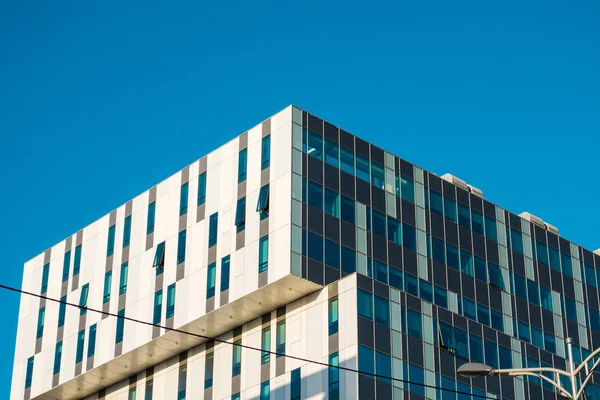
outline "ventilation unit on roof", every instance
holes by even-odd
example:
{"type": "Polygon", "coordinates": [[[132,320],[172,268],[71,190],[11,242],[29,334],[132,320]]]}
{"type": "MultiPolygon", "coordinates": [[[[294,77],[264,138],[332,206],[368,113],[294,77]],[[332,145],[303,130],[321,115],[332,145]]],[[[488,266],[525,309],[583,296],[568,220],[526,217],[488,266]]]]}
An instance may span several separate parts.
{"type": "Polygon", "coordinates": [[[600,256],[600,249],[596,249],[598,250],[593,251],[593,253],[600,256]]]}
{"type": "Polygon", "coordinates": [[[545,222],[546,229],[551,232],[558,235],[559,233],[558,228],[550,224],[546,223],[545,222]]]}
{"type": "Polygon", "coordinates": [[[558,228],[550,224],[545,222],[540,218],[528,212],[524,212],[518,215],[520,216],[520,217],[542,228],[546,229],[551,232],[557,234],[559,233],[558,228]]]}
{"type": "Polygon", "coordinates": [[[483,194],[482,190],[479,189],[471,185],[467,185],[469,192],[479,197],[483,198],[483,194]]]}
{"type": "Polygon", "coordinates": [[[463,189],[469,191],[468,186],[466,182],[461,179],[457,177],[447,173],[447,174],[442,175],[441,178],[442,179],[455,185],[463,189]]]}
{"type": "Polygon", "coordinates": [[[528,212],[524,212],[518,215],[520,216],[520,217],[540,227],[545,229],[546,227],[544,221],[540,218],[528,212]]]}

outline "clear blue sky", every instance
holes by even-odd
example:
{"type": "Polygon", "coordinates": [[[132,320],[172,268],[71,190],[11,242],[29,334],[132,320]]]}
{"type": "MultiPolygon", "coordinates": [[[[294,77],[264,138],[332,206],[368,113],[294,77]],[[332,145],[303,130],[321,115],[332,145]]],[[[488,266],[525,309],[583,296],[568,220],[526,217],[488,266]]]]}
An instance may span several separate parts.
{"type": "MultiPolygon", "coordinates": [[[[600,4],[594,1],[483,4],[491,2],[449,2],[337,3],[317,1],[257,3],[195,2],[164,5],[147,2],[84,1],[42,2],[8,0],[0,3],[0,139],[2,284],[21,286],[22,263],[292,102],[437,174],[450,172],[483,190],[487,199],[515,212],[529,211],[557,226],[565,237],[592,249],[600,247],[598,205],[600,198],[598,157],[600,146],[600,4]]],[[[0,291],[4,316],[0,338],[3,349],[0,359],[0,398],[9,393],[18,310],[18,296],[0,291]]]]}

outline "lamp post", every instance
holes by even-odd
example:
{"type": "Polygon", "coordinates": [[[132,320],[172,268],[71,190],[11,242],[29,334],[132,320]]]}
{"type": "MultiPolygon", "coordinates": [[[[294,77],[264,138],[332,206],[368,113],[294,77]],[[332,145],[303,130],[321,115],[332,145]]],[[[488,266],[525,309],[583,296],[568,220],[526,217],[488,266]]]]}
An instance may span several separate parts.
{"type": "Polygon", "coordinates": [[[549,383],[555,387],[562,396],[572,400],[578,400],[582,399],[583,390],[590,380],[593,372],[597,369],[600,364],[600,358],[596,360],[591,369],[587,370],[587,365],[592,359],[600,354],[600,347],[593,352],[576,368],[573,360],[572,343],[572,339],[568,338],[564,341],[567,345],[568,359],[568,371],[545,367],[533,368],[523,368],[495,369],[491,366],[479,363],[467,363],[460,366],[457,370],[458,373],[466,377],[482,377],[490,375],[523,376],[535,376],[549,383]],[[570,391],[561,385],[559,377],[561,375],[570,379],[571,383],[570,391]],[[585,375],[579,389],[575,388],[578,375],[582,372],[586,367],[585,375]],[[554,373],[554,379],[551,379],[541,373],[554,373]]]}

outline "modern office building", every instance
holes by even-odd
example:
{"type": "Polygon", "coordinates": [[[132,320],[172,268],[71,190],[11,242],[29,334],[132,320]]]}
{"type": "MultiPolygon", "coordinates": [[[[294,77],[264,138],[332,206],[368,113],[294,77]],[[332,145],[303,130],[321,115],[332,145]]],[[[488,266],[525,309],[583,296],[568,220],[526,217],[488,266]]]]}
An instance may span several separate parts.
{"type": "MultiPolygon", "coordinates": [[[[23,289],[79,305],[82,309],[23,294],[21,299],[11,399],[293,399],[470,399],[476,396],[512,399],[559,399],[550,385],[538,379],[463,378],[456,373],[457,367],[471,359],[497,367],[550,366],[565,369],[565,338],[573,337],[578,360],[600,345],[600,256],[560,237],[556,228],[528,213],[516,215],[489,202],[479,190],[450,175],[436,176],[294,106],[290,106],[24,264],[23,289]]],[[[587,399],[598,398],[600,379],[595,375],[587,399]]]]}

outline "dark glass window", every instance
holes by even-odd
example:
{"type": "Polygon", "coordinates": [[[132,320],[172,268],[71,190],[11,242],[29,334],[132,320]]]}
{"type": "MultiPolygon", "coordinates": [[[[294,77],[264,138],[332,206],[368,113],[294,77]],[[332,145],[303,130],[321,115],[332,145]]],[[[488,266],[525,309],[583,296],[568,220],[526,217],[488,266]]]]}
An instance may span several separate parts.
{"type": "Polygon", "coordinates": [[[214,356],[214,352],[211,352],[206,355],[205,362],[205,369],[204,388],[206,389],[212,387],[213,385],[214,356]]]}
{"type": "Polygon", "coordinates": [[[259,239],[259,273],[262,272],[266,271],[268,268],[268,247],[269,249],[268,240],[268,235],[266,235],[259,239]]]}
{"type": "Polygon", "coordinates": [[[338,332],[338,327],[339,313],[338,306],[339,308],[338,300],[337,296],[330,299],[328,305],[328,316],[329,336],[338,332]]]}
{"type": "Polygon", "coordinates": [[[572,264],[572,260],[570,256],[564,253],[561,253],[561,260],[562,270],[563,274],[564,274],[570,277],[573,277],[572,264]]]}
{"type": "Polygon", "coordinates": [[[147,231],[146,229],[147,234],[150,234],[154,232],[155,217],[156,207],[156,202],[153,202],[149,204],[147,216],[147,231]]]}
{"type": "Polygon", "coordinates": [[[438,286],[434,286],[434,302],[437,306],[448,309],[447,295],[447,291],[444,289],[438,286]]]}
{"type": "Polygon", "coordinates": [[[271,139],[270,135],[269,135],[262,138],[261,149],[261,170],[263,170],[269,167],[270,165],[270,159],[271,139]]]}
{"type": "Polygon", "coordinates": [[[502,332],[504,332],[504,319],[502,313],[499,312],[495,310],[491,309],[491,327],[502,332]]]}
{"type": "MultiPolygon", "coordinates": [[[[548,251],[547,245],[537,240],[535,241],[536,247],[537,260],[547,265],[549,264],[549,260],[548,251]]],[[[564,268],[564,264],[563,267],[563,273],[565,273],[564,268]]]]}
{"type": "Polygon", "coordinates": [[[339,244],[335,242],[325,238],[325,264],[336,269],[340,269],[340,248],[339,244]]]}
{"type": "Polygon", "coordinates": [[[547,288],[542,285],[539,286],[540,292],[540,300],[541,306],[545,309],[549,311],[553,311],[552,306],[552,300],[551,293],[550,289],[547,288]]]}
{"type": "Polygon", "coordinates": [[[403,235],[403,246],[414,251],[416,251],[416,233],[415,229],[411,226],[404,223],[402,225],[403,232],[402,237],[403,235]]]}
{"type": "MultiPolygon", "coordinates": [[[[80,273],[81,259],[82,245],[78,245],[75,249],[74,256],[74,261],[73,276],[75,276],[80,273]]],[[[131,217],[127,217],[129,218],[125,220],[126,224],[125,225],[125,233],[127,236],[127,245],[129,245],[129,240],[131,224],[131,217]],[[127,221],[129,219],[129,233],[127,230],[127,221]]],[[[125,243],[125,239],[124,242],[123,247],[126,247],[125,243]]]]}
{"type": "MultiPolygon", "coordinates": [[[[116,227],[117,226],[113,225],[109,227],[107,245],[107,257],[112,255],[114,253],[115,237],[115,233],[116,227]]],[[[69,251],[69,255],[70,257],[70,253],[69,251]]]]}
{"type": "Polygon", "coordinates": [[[82,288],[80,295],[80,299],[79,303],[80,309],[80,315],[85,315],[87,311],[87,305],[89,290],[89,284],[85,284],[82,288]]]}
{"type": "Polygon", "coordinates": [[[478,233],[483,236],[484,234],[484,228],[483,215],[480,213],[474,210],[472,210],[472,229],[473,231],[478,233]]]}
{"type": "Polygon", "coordinates": [[[188,197],[189,187],[188,183],[185,183],[181,186],[180,191],[180,208],[179,215],[181,216],[187,213],[188,205],[188,197]]]}
{"type": "Polygon", "coordinates": [[[261,220],[267,217],[269,212],[269,186],[268,184],[260,188],[257,206],[256,211],[260,213],[261,220]]]}
{"type": "Polygon", "coordinates": [[[28,359],[27,363],[26,374],[25,383],[25,387],[26,389],[30,387],[31,387],[33,370],[34,364],[34,356],[32,356],[28,359]]]}
{"type": "MultiPolygon", "coordinates": [[[[374,355],[374,351],[370,348],[360,345],[358,347],[358,366],[359,366],[358,370],[367,374],[375,374],[374,355]]],[[[370,377],[372,375],[366,375],[370,377]]]]}
{"type": "Polygon", "coordinates": [[[539,287],[537,283],[531,280],[527,279],[527,284],[528,298],[529,302],[530,302],[538,306],[540,306],[540,304],[539,287]]]}
{"type": "Polygon", "coordinates": [[[323,210],[323,187],[309,180],[307,186],[307,196],[308,204],[313,207],[323,210]]]}
{"type": "Polygon", "coordinates": [[[497,344],[487,340],[484,341],[485,358],[485,362],[486,364],[495,368],[498,368],[499,364],[498,359],[498,346],[497,344]]]}
{"type": "Polygon", "coordinates": [[[200,174],[198,178],[198,182],[199,187],[198,190],[197,205],[199,206],[205,203],[206,199],[207,176],[207,175],[206,171],[205,173],[200,174]]]}
{"type": "Polygon", "coordinates": [[[89,329],[88,346],[87,356],[88,358],[94,355],[95,353],[96,338],[97,324],[92,324],[89,329]]]}
{"type": "Polygon", "coordinates": [[[276,352],[278,357],[285,355],[286,347],[285,348],[286,342],[286,322],[287,321],[283,320],[276,323],[276,352]]]}
{"type": "Polygon", "coordinates": [[[407,326],[408,334],[417,338],[422,339],[422,322],[421,318],[422,318],[421,314],[411,309],[406,309],[407,326]]]}
{"type": "Polygon", "coordinates": [[[375,279],[386,284],[388,283],[388,266],[384,263],[381,262],[377,260],[373,260],[374,265],[375,275],[375,279]]]}
{"type": "Polygon", "coordinates": [[[511,228],[510,231],[511,232],[510,239],[511,248],[516,251],[522,254],[524,253],[523,248],[523,241],[521,232],[515,230],[511,228]]]}
{"type": "Polygon", "coordinates": [[[42,275],[42,280],[40,293],[43,294],[47,292],[48,283],[49,275],[49,269],[50,265],[49,263],[44,265],[42,275]]]}
{"type": "Polygon", "coordinates": [[[301,400],[301,368],[297,368],[291,371],[291,400],[301,400]]]}
{"type": "Polygon", "coordinates": [[[221,283],[220,288],[221,292],[222,292],[229,289],[230,275],[230,256],[228,255],[224,257],[223,257],[221,261],[221,283]]]}
{"type": "Polygon", "coordinates": [[[363,290],[359,289],[357,291],[358,311],[358,315],[369,319],[373,319],[373,298],[372,294],[363,290]]]}
{"type": "Polygon", "coordinates": [[[375,322],[388,326],[389,326],[389,301],[382,297],[374,295],[375,322]]]}
{"type": "Polygon", "coordinates": [[[391,217],[388,217],[388,239],[399,245],[402,245],[402,234],[401,225],[400,221],[397,220],[391,217]]]}
{"type": "Polygon", "coordinates": [[[307,154],[320,160],[322,160],[323,156],[323,137],[309,130],[308,133],[308,139],[307,154]]]}
{"type": "Polygon", "coordinates": [[[215,296],[216,274],[216,263],[212,262],[214,263],[209,264],[207,268],[207,299],[211,298],[215,296]]]}
{"type": "Polygon", "coordinates": [[[485,225],[486,237],[487,237],[495,241],[498,241],[497,234],[497,230],[496,221],[490,217],[486,216],[485,219],[485,225]]]}
{"type": "Polygon", "coordinates": [[[246,197],[242,197],[237,201],[236,210],[235,220],[236,232],[240,232],[244,230],[245,228],[246,203],[246,197]]]}
{"type": "MultiPolygon", "coordinates": [[[[523,277],[517,274],[513,274],[514,279],[514,283],[515,295],[527,301],[527,292],[526,279],[523,277]]],[[[494,284],[492,278],[490,274],[490,281],[493,285],[494,284]]],[[[492,270],[490,267],[490,271],[492,270]]]]}
{"type": "Polygon", "coordinates": [[[443,216],[443,204],[442,195],[435,191],[431,190],[429,191],[430,195],[430,199],[429,202],[431,211],[443,216]]]}
{"type": "Polygon", "coordinates": [[[418,297],[419,295],[419,288],[418,279],[412,275],[408,273],[404,275],[405,279],[405,290],[406,292],[418,297]]]}
{"type": "Polygon", "coordinates": [[[391,357],[383,353],[377,351],[375,354],[376,366],[376,374],[378,375],[377,379],[387,383],[391,385],[391,380],[383,377],[392,377],[391,364],[391,357]]]}
{"type": "Polygon", "coordinates": [[[487,283],[488,281],[488,276],[486,262],[485,260],[479,257],[475,256],[475,277],[480,280],[487,283]]]}
{"type": "Polygon", "coordinates": [[[314,260],[321,262],[323,262],[323,237],[320,236],[311,232],[308,232],[308,256],[314,260]]]}
{"type": "Polygon", "coordinates": [[[503,276],[501,270],[499,266],[495,264],[490,262],[488,263],[489,279],[489,283],[494,286],[506,292],[506,288],[503,276]]]}
{"type": "Polygon", "coordinates": [[[185,261],[186,253],[186,230],[182,230],[178,235],[178,239],[177,258],[177,264],[179,264],[185,261]]]}
{"type": "Polygon", "coordinates": [[[372,185],[384,190],[385,188],[385,176],[384,167],[381,165],[373,161],[372,163],[371,161],[371,181],[372,185]]]}
{"type": "Polygon", "coordinates": [[[433,259],[438,262],[442,264],[446,264],[445,246],[444,245],[445,243],[441,240],[434,237],[431,237],[432,245],[432,251],[433,259]]]}
{"type": "Polygon", "coordinates": [[[168,319],[174,316],[175,307],[176,289],[176,284],[174,283],[170,285],[169,285],[167,289],[167,297],[166,314],[166,318],[168,319]]]}
{"type": "Polygon", "coordinates": [[[239,152],[238,161],[238,183],[240,183],[246,180],[247,172],[247,149],[244,149],[239,152]]]}
{"type": "Polygon", "coordinates": [[[354,153],[350,150],[347,149],[343,147],[340,147],[340,160],[341,170],[352,175],[354,175],[354,153]]]}
{"type": "Polygon", "coordinates": [[[448,219],[456,223],[458,222],[457,217],[457,206],[455,201],[448,197],[444,196],[444,216],[448,219]]]}
{"type": "Polygon", "coordinates": [[[553,269],[559,272],[561,272],[560,254],[559,254],[558,250],[555,249],[551,247],[549,247],[549,258],[550,264],[549,266],[553,269]]]}
{"type": "Polygon", "coordinates": [[[128,262],[126,262],[121,265],[120,273],[119,290],[119,294],[123,294],[127,291],[128,279],[128,262]]]}
{"type": "Polygon", "coordinates": [[[84,348],[85,334],[85,330],[80,330],[82,331],[79,331],[77,336],[76,355],[76,360],[75,358],[76,363],[77,363],[81,362],[83,358],[84,348]]]}
{"type": "Polygon", "coordinates": [[[269,327],[262,329],[261,340],[261,349],[263,350],[261,354],[261,363],[264,364],[270,361],[270,357],[271,335],[271,331],[270,327],[269,327]]]}
{"type": "Polygon", "coordinates": [[[236,376],[240,374],[241,370],[242,346],[241,348],[242,340],[238,340],[233,343],[232,349],[233,347],[232,356],[232,376],[236,376]]]}
{"type": "Polygon", "coordinates": [[[356,177],[367,182],[370,182],[370,173],[369,160],[361,155],[357,154],[356,157],[356,177]]]}
{"type": "Polygon", "coordinates": [[[339,168],[339,146],[335,143],[326,139],[325,142],[325,162],[330,165],[335,166],[333,167],[339,168]]]}
{"type": "Polygon", "coordinates": [[[157,245],[156,250],[156,251],[153,263],[153,267],[157,268],[157,275],[162,272],[164,265],[165,246],[165,242],[162,242],[157,245]]]}
{"type": "Polygon", "coordinates": [[[45,307],[43,307],[39,309],[38,313],[38,317],[36,334],[36,338],[38,339],[42,337],[43,333],[45,318],[45,307]]]}
{"type": "Polygon", "coordinates": [[[414,197],[414,191],[415,193],[414,185],[414,181],[406,177],[402,176],[399,177],[400,182],[401,192],[401,198],[413,203],[415,202],[414,197]]]}
{"type": "Polygon", "coordinates": [[[342,262],[341,263],[342,271],[348,273],[352,273],[356,271],[356,252],[349,248],[342,246],[341,258],[342,262]]]}
{"type": "Polygon", "coordinates": [[[209,248],[217,244],[218,234],[218,213],[215,213],[210,216],[209,225],[208,246],[209,248]]]}
{"type": "Polygon", "coordinates": [[[490,325],[490,317],[489,308],[486,307],[481,304],[477,304],[477,317],[478,322],[484,325],[489,327],[490,325]]]}
{"type": "MultiPolygon", "coordinates": [[[[69,274],[71,255],[71,251],[67,251],[64,255],[63,262],[63,267],[62,282],[64,282],[68,280],[69,274]]],[[[113,240],[114,242],[114,232],[113,234],[113,240]]],[[[114,247],[114,243],[113,242],[113,247],[114,247]]],[[[114,249],[111,252],[112,255],[112,252],[114,249]]]]}
{"type": "Polygon", "coordinates": [[[372,210],[372,232],[377,235],[381,237],[386,238],[386,217],[385,215],[374,210],[372,210]]]}
{"type": "Polygon", "coordinates": [[[162,289],[157,291],[156,290],[154,297],[153,319],[153,324],[159,324],[162,318],[162,289]]]}
{"type": "Polygon", "coordinates": [[[433,303],[433,293],[432,284],[424,280],[419,280],[419,282],[420,296],[422,300],[433,303]]]}
{"type": "Polygon", "coordinates": [[[329,357],[328,377],[329,378],[328,389],[329,396],[327,397],[331,400],[339,400],[339,369],[337,368],[339,365],[339,357],[337,351],[336,353],[330,354],[329,357]]]}
{"type": "Polygon", "coordinates": [[[62,341],[56,344],[55,349],[55,353],[53,369],[53,374],[56,374],[60,372],[62,353],[62,341]]]}
{"type": "Polygon", "coordinates": [[[389,284],[399,290],[404,290],[403,285],[403,279],[402,272],[394,268],[389,268],[389,284]]]}
{"type": "Polygon", "coordinates": [[[66,301],[67,297],[66,295],[61,297],[60,301],[59,310],[58,323],[58,327],[59,327],[63,326],[65,321],[66,307],[66,301]]]}
{"type": "Polygon", "coordinates": [[[337,218],[340,218],[340,197],[339,193],[333,191],[328,189],[325,189],[324,197],[325,201],[324,207],[324,211],[329,214],[337,218]]]}
{"type": "Polygon", "coordinates": [[[124,325],[125,320],[124,319],[125,313],[125,309],[123,309],[118,311],[118,318],[116,322],[116,332],[115,343],[119,343],[123,341],[124,325]]]}
{"type": "Polygon", "coordinates": [[[355,206],[355,201],[345,196],[341,196],[341,219],[352,224],[356,223],[355,222],[355,213],[356,215],[355,206]]]}
{"type": "Polygon", "coordinates": [[[463,297],[463,312],[464,316],[473,320],[477,320],[476,309],[475,303],[465,297],[463,297]]]}
{"type": "Polygon", "coordinates": [[[446,243],[446,257],[447,265],[452,268],[458,270],[460,269],[459,251],[458,248],[448,243],[446,243]]]}
{"type": "Polygon", "coordinates": [[[469,339],[470,345],[470,359],[476,362],[484,363],[483,345],[482,340],[479,336],[470,335],[469,339]]]}
{"type": "Polygon", "coordinates": [[[465,228],[471,229],[471,224],[470,209],[466,206],[460,203],[458,203],[458,223],[462,226],[467,227],[465,228]]]}

